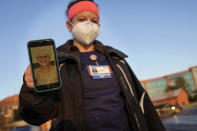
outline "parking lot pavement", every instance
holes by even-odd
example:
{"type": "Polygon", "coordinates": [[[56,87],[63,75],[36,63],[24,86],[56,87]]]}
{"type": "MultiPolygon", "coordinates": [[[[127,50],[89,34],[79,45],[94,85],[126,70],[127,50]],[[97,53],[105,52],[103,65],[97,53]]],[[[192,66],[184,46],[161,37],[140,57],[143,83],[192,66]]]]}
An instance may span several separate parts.
{"type": "Polygon", "coordinates": [[[165,126],[167,131],[197,131],[197,107],[195,107],[188,109],[184,110],[178,115],[176,115],[167,119],[163,120],[163,122],[165,126]]]}

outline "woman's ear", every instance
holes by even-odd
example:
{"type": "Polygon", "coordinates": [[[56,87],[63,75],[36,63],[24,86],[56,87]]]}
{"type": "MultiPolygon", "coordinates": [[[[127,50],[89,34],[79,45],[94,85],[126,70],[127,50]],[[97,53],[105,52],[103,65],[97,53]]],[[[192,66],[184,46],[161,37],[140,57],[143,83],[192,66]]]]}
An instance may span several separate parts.
{"type": "Polygon", "coordinates": [[[67,28],[71,33],[72,26],[70,21],[67,21],[66,24],[67,28]]]}

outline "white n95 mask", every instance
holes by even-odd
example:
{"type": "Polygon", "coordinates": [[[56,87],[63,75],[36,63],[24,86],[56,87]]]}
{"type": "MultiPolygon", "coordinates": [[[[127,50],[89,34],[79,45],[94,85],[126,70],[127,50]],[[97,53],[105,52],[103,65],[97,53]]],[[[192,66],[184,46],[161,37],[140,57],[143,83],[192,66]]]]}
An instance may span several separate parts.
{"type": "Polygon", "coordinates": [[[99,32],[99,27],[98,25],[91,22],[91,21],[87,21],[85,22],[81,22],[74,25],[72,23],[73,28],[72,29],[73,36],[75,40],[82,44],[87,45],[91,44],[96,38],[98,36],[99,32]]]}

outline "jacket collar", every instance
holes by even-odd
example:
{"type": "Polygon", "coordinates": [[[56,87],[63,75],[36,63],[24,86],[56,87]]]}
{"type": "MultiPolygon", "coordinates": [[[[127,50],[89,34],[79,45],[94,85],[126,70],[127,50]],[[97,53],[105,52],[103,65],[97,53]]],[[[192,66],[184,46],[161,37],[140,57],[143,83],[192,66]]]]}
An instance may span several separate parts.
{"type": "MultiPolygon", "coordinates": [[[[57,48],[57,52],[59,61],[60,64],[64,62],[64,61],[69,59],[69,60],[71,59],[77,61],[79,61],[80,57],[79,58],[80,54],[79,49],[75,46],[73,44],[73,40],[68,40],[66,43],[57,48]]],[[[111,57],[115,56],[120,58],[123,59],[129,56],[127,56],[127,55],[120,51],[109,46],[104,46],[100,41],[96,40],[94,42],[94,46],[95,50],[96,50],[111,57]]]]}
{"type": "Polygon", "coordinates": [[[58,47],[57,46],[57,51],[58,59],[60,64],[65,62],[67,60],[73,60],[77,61],[77,58],[75,54],[73,53],[78,52],[78,48],[74,46],[72,46],[73,44],[73,40],[68,40],[66,43],[58,47]]]}

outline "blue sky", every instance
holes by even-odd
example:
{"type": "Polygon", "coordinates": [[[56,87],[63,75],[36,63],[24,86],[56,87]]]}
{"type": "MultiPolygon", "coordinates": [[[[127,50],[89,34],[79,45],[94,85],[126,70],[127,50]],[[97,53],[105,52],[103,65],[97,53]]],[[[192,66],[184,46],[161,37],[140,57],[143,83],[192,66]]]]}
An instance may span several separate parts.
{"type": "MultiPolygon", "coordinates": [[[[185,70],[189,67],[197,65],[197,7],[197,0],[139,0],[94,0],[99,4],[101,19],[101,28],[98,40],[102,41],[104,44],[112,46],[124,52],[129,56],[127,60],[139,79],[142,80],[161,76],[179,71],[185,70]]],[[[67,31],[65,24],[66,20],[65,12],[67,5],[70,0],[16,0],[0,0],[0,7],[0,57],[1,61],[0,76],[1,87],[0,88],[0,100],[8,96],[19,93],[22,83],[22,78],[26,67],[29,63],[26,44],[30,40],[50,38],[55,39],[56,47],[62,44],[73,36],[67,31]]]]}

